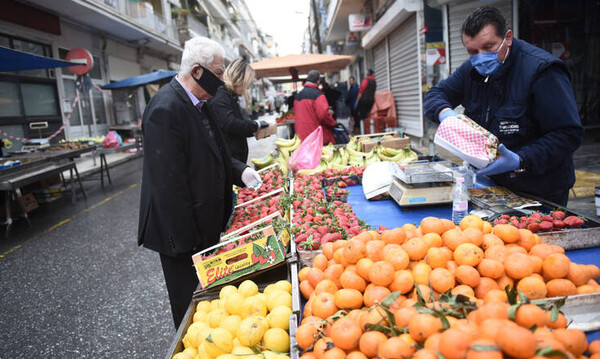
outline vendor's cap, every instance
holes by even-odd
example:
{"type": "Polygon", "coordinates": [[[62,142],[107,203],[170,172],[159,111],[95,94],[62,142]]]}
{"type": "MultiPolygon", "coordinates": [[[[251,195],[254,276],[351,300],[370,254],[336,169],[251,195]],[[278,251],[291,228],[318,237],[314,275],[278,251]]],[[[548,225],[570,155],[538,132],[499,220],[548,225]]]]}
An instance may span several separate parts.
{"type": "Polygon", "coordinates": [[[321,75],[320,74],[317,70],[311,70],[308,74],[306,80],[313,83],[317,83],[319,80],[321,75]]]}

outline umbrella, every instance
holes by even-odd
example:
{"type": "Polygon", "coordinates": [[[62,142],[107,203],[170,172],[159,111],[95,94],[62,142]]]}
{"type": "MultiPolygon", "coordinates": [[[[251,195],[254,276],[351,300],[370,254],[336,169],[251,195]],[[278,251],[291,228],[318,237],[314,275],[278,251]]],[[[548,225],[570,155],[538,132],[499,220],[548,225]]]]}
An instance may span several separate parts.
{"type": "Polygon", "coordinates": [[[250,64],[255,69],[257,77],[266,77],[291,76],[290,70],[294,68],[298,71],[298,74],[306,74],[311,70],[317,70],[322,73],[333,71],[339,71],[355,60],[355,56],[342,55],[306,54],[290,55],[272,58],[250,64]]]}
{"type": "Polygon", "coordinates": [[[0,47],[0,72],[16,71],[62,67],[82,65],[81,63],[71,62],[46,57],[23,52],[3,47],[0,47]]]}
{"type": "Polygon", "coordinates": [[[178,73],[177,71],[159,70],[154,72],[136,76],[131,77],[112,83],[102,86],[102,89],[119,89],[135,87],[147,84],[154,83],[162,83],[170,81],[170,79],[178,73]]]}

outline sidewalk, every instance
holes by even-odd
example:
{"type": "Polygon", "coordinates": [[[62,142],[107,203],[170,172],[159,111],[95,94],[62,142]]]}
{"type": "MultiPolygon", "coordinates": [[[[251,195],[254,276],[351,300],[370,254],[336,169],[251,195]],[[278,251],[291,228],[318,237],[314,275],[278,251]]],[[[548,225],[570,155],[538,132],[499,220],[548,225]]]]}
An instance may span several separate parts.
{"type": "MultiPolygon", "coordinates": [[[[81,179],[95,175],[99,175],[101,167],[100,162],[100,154],[87,153],[75,159],[76,165],[81,179]]],[[[110,153],[105,155],[109,173],[111,172],[111,168],[139,157],[143,156],[143,152],[141,151],[130,153],[121,152],[115,153],[110,153]]],[[[63,173],[66,180],[70,180],[70,175],[67,171],[63,173]]],[[[97,182],[100,182],[99,177],[97,182]]]]}

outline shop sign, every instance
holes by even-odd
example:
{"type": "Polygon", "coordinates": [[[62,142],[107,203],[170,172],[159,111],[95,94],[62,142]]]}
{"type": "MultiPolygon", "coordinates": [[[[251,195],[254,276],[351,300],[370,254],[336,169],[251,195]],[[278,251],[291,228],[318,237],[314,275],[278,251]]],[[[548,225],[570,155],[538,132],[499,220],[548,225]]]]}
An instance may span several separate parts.
{"type": "Polygon", "coordinates": [[[369,30],[372,26],[372,19],[371,15],[363,14],[351,14],[348,16],[349,28],[350,32],[358,31],[362,31],[369,30]]]}
{"type": "Polygon", "coordinates": [[[437,42],[435,43],[427,43],[426,56],[426,63],[428,66],[439,65],[445,64],[447,60],[445,50],[445,42],[437,42]]]}
{"type": "Polygon", "coordinates": [[[552,54],[562,60],[565,60],[570,58],[571,57],[569,49],[570,49],[570,44],[565,42],[555,42],[553,43],[552,44],[552,54]]]}
{"type": "Polygon", "coordinates": [[[347,33],[346,31],[346,40],[345,42],[346,46],[356,46],[359,44],[359,40],[358,33],[356,32],[352,32],[348,31],[347,33]]]}

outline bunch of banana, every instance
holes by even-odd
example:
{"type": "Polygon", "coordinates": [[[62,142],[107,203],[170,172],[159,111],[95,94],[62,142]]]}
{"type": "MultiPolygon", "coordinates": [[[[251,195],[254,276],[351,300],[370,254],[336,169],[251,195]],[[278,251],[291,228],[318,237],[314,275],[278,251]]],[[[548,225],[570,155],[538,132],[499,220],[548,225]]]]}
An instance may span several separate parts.
{"type": "Polygon", "coordinates": [[[327,163],[322,160],[319,165],[315,168],[313,169],[308,169],[300,170],[296,173],[301,174],[308,175],[324,171],[326,168],[327,170],[327,163]]]}
{"type": "Polygon", "coordinates": [[[258,159],[251,159],[251,161],[254,165],[257,170],[261,169],[270,165],[274,163],[274,158],[272,154],[270,154],[258,159]]]}
{"type": "Polygon", "coordinates": [[[388,161],[406,163],[412,162],[418,160],[418,155],[408,147],[404,149],[396,149],[385,147],[381,147],[380,152],[379,150],[378,157],[383,161],[388,161]]]}
{"type": "Polygon", "coordinates": [[[332,161],[336,150],[335,146],[331,143],[327,144],[329,145],[323,147],[322,149],[322,153],[321,158],[322,160],[328,163],[332,161]]]}
{"type": "Polygon", "coordinates": [[[348,142],[345,147],[349,150],[360,151],[360,150],[362,146],[357,140],[356,137],[352,136],[349,138],[349,142],[348,142]]]}
{"type": "Polygon", "coordinates": [[[278,154],[275,160],[282,172],[284,177],[286,177],[288,173],[289,169],[288,166],[289,154],[286,149],[282,149],[281,148],[277,150],[278,154]]]}
{"type": "Polygon", "coordinates": [[[284,148],[290,153],[297,149],[301,143],[301,141],[297,134],[291,139],[284,139],[280,138],[275,141],[275,144],[280,148],[284,148]]]}
{"type": "Polygon", "coordinates": [[[336,166],[345,166],[347,162],[344,162],[344,159],[340,151],[336,150],[333,155],[331,160],[326,162],[328,166],[328,168],[334,168],[334,164],[336,166]]]}

